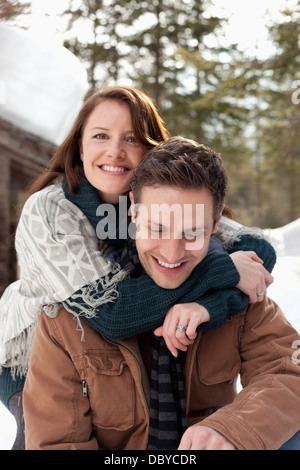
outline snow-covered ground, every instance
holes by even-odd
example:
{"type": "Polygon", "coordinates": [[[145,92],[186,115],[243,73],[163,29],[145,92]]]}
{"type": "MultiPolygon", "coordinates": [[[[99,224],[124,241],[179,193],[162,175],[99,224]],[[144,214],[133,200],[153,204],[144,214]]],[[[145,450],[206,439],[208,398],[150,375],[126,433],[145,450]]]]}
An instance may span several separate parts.
{"type": "Polygon", "coordinates": [[[14,442],[16,431],[16,427],[15,420],[3,404],[0,401],[0,450],[10,450],[14,442]]]}
{"type": "MultiPolygon", "coordinates": [[[[277,263],[273,271],[274,283],[268,288],[268,294],[282,309],[292,326],[300,332],[300,311],[299,313],[300,300],[300,218],[298,220],[284,227],[266,232],[270,237],[273,244],[277,251],[278,257],[277,263]]],[[[5,407],[0,402],[0,450],[6,450],[10,449],[14,441],[16,428],[14,420],[5,407]]]]}
{"type": "Polygon", "coordinates": [[[269,238],[277,253],[277,262],[273,271],[274,281],[272,285],[268,288],[268,296],[272,298],[282,309],[287,318],[295,329],[300,333],[300,244],[300,218],[285,226],[271,230],[266,230],[265,233],[269,238]]]}

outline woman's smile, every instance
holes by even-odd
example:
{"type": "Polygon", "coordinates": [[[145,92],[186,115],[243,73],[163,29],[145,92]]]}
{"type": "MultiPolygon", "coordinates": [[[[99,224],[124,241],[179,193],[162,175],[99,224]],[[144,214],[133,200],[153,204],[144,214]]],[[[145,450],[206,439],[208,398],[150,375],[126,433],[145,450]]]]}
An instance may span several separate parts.
{"type": "Polygon", "coordinates": [[[104,164],[98,166],[100,170],[107,174],[118,176],[130,171],[130,170],[128,167],[116,165],[108,164],[104,164]]]}

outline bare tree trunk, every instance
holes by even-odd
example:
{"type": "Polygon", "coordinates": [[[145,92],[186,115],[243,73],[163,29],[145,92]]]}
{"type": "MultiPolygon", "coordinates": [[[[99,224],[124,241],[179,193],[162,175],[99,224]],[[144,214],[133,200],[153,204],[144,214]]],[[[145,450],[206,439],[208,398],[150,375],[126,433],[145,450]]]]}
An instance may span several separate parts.
{"type": "Polygon", "coordinates": [[[288,220],[289,222],[294,221],[297,217],[297,201],[296,180],[296,169],[295,171],[291,170],[288,175],[288,199],[289,203],[288,208],[288,220]]]}

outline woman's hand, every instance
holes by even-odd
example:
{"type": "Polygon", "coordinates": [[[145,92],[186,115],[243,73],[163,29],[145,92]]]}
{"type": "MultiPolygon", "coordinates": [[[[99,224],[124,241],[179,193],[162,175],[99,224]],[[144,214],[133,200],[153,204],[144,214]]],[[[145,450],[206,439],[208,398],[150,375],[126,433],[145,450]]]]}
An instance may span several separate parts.
{"type": "Polygon", "coordinates": [[[252,251],[245,252],[241,251],[238,251],[230,255],[240,275],[240,280],[236,287],[249,296],[250,303],[255,303],[263,300],[266,294],[266,289],[274,280],[272,276],[263,266],[263,261],[252,251]]]}
{"type": "Polygon", "coordinates": [[[197,327],[203,323],[209,321],[210,317],[207,309],[195,302],[192,303],[178,304],[172,307],[168,312],[165,318],[163,325],[155,330],[154,333],[157,336],[163,336],[167,346],[171,353],[176,357],[178,356],[178,350],[187,351],[187,347],[193,343],[197,336],[197,327]],[[181,332],[177,327],[179,326],[183,327],[181,332]]]}

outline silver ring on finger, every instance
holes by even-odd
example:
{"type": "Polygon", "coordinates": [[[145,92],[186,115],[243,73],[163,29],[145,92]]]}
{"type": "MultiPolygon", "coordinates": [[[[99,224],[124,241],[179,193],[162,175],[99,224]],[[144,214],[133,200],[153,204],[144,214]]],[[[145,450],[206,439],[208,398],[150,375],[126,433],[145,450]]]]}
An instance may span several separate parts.
{"type": "Polygon", "coordinates": [[[187,327],[185,326],[180,325],[178,324],[176,328],[180,333],[181,331],[181,333],[186,331],[187,327]]]}
{"type": "Polygon", "coordinates": [[[257,293],[257,296],[264,296],[265,294],[265,292],[263,291],[259,293],[257,293]]]}

